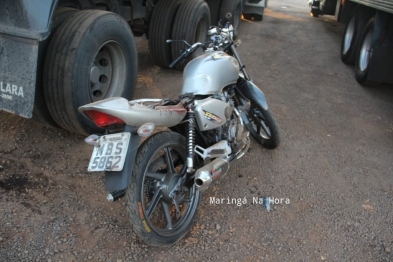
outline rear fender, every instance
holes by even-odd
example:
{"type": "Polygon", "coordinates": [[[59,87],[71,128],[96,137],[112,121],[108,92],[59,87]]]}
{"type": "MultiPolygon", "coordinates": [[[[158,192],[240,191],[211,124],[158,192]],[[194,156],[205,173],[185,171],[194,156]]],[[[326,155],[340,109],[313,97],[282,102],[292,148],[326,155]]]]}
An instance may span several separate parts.
{"type": "Polygon", "coordinates": [[[111,192],[121,190],[127,188],[130,182],[133,168],[135,161],[136,156],[141,138],[137,133],[137,128],[129,126],[125,126],[124,132],[130,132],[131,136],[130,140],[123,170],[119,171],[105,171],[105,190],[111,192]]]}
{"type": "Polygon", "coordinates": [[[94,110],[102,112],[118,118],[124,121],[126,125],[138,127],[146,123],[153,123],[158,127],[169,127],[174,126],[181,122],[186,115],[187,111],[181,102],[176,105],[172,105],[162,106],[163,100],[159,99],[144,99],[129,101],[127,99],[118,97],[101,100],[81,107],[78,110],[82,113],[88,110],[94,110]]]}

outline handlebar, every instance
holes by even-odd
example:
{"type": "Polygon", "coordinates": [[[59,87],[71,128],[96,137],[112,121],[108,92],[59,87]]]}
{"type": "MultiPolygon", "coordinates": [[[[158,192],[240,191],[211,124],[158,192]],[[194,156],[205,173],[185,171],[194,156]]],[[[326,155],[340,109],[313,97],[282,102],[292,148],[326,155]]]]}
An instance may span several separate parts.
{"type": "Polygon", "coordinates": [[[187,49],[178,57],[168,66],[171,68],[172,68],[182,59],[187,57],[194,52],[200,47],[202,47],[205,51],[206,49],[206,47],[204,43],[197,42],[191,46],[184,40],[167,40],[167,43],[176,42],[180,42],[180,41],[185,43],[190,47],[187,49]]]}

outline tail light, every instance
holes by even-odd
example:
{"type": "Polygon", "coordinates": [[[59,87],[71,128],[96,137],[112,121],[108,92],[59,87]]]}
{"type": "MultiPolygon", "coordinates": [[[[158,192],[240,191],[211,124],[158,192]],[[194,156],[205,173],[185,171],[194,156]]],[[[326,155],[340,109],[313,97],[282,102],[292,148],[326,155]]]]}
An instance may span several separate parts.
{"type": "Polygon", "coordinates": [[[84,113],[99,127],[104,127],[116,124],[123,124],[124,126],[125,122],[124,121],[118,118],[99,111],[93,110],[88,110],[84,113]]]}

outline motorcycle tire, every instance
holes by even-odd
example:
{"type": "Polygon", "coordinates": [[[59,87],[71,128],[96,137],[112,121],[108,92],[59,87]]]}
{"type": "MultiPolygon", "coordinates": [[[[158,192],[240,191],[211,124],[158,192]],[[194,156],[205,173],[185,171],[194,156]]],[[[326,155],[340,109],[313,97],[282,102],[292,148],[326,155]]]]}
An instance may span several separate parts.
{"type": "Polygon", "coordinates": [[[267,110],[257,105],[251,104],[248,115],[250,119],[250,124],[246,125],[247,130],[248,130],[253,138],[260,144],[265,147],[269,149],[273,149],[277,147],[280,143],[279,130],[278,126],[274,117],[272,113],[269,109],[267,110]]]}
{"type": "Polygon", "coordinates": [[[149,245],[158,246],[168,246],[174,244],[186,235],[190,230],[194,220],[200,200],[201,194],[196,188],[194,183],[189,187],[182,186],[184,195],[177,194],[171,195],[174,190],[174,186],[186,175],[187,152],[186,145],[186,139],[178,133],[167,131],[157,133],[145,140],[138,150],[132,174],[131,181],[126,193],[126,206],[129,217],[135,231],[141,239],[149,245]],[[172,201],[173,197],[179,199],[178,208],[178,213],[175,205],[172,201]]]}

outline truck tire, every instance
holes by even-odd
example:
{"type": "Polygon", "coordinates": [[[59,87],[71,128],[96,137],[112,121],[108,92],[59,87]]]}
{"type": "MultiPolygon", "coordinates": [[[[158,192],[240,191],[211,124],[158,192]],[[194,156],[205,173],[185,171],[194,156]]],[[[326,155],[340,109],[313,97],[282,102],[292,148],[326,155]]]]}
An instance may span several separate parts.
{"type": "Polygon", "coordinates": [[[318,17],[320,12],[318,9],[311,9],[310,14],[312,17],[318,17]]]}
{"type": "Polygon", "coordinates": [[[65,7],[60,7],[56,9],[51,25],[51,29],[49,37],[43,41],[39,45],[39,55],[37,67],[37,74],[35,96],[33,114],[32,119],[46,126],[53,127],[59,127],[53,119],[48,110],[48,108],[45,102],[44,94],[42,85],[42,74],[43,62],[45,59],[45,52],[48,45],[53,35],[61,24],[70,16],[79,11],[76,9],[65,7]]]}
{"type": "Polygon", "coordinates": [[[129,99],[133,96],[136,83],[137,65],[137,53],[133,35],[128,25],[121,17],[114,13],[96,10],[85,10],[76,13],[63,22],[53,36],[48,47],[44,64],[44,72],[43,79],[45,100],[51,115],[59,126],[73,133],[86,134],[104,131],[97,128],[93,123],[77,111],[80,106],[106,98],[117,96],[129,99]]]}
{"type": "Polygon", "coordinates": [[[167,43],[166,44],[166,40],[171,39],[172,33],[173,24],[175,19],[176,14],[183,0],[160,0],[154,10],[152,16],[149,28],[149,47],[150,55],[154,63],[160,67],[169,68],[169,64],[173,61],[171,51],[171,44],[167,43]]]}
{"type": "Polygon", "coordinates": [[[229,22],[233,25],[234,29],[234,30],[233,34],[235,39],[238,35],[238,30],[240,23],[242,14],[241,1],[239,0],[222,0],[221,8],[220,13],[220,18],[223,18],[228,12],[232,14],[232,17],[229,22]]]}
{"type": "MultiPolygon", "coordinates": [[[[210,17],[210,11],[208,6],[206,2],[202,0],[187,0],[182,3],[176,15],[172,35],[172,40],[185,40],[191,45],[197,42],[206,42],[207,38],[207,32],[211,24],[210,17]]],[[[180,55],[182,50],[187,47],[182,43],[172,43],[171,49],[173,61],[180,55]]],[[[197,56],[201,53],[201,50],[197,50],[196,52],[183,62],[179,62],[176,66],[177,69],[182,70],[185,66],[188,61],[197,56]]]]}
{"type": "Polygon", "coordinates": [[[357,17],[354,13],[350,14],[350,15],[343,34],[341,46],[341,58],[342,62],[349,65],[354,63],[355,62],[356,52],[356,46],[358,35],[358,19],[357,17]]]}
{"type": "Polygon", "coordinates": [[[380,85],[380,83],[368,80],[368,74],[370,61],[370,57],[371,57],[374,44],[373,42],[374,24],[374,18],[372,18],[367,24],[364,30],[360,39],[355,65],[355,69],[356,73],[355,72],[356,79],[358,83],[364,86],[376,86],[380,85]]]}
{"type": "Polygon", "coordinates": [[[211,20],[212,25],[218,25],[218,21],[224,17],[220,17],[220,12],[221,4],[222,0],[206,0],[206,1],[208,5],[210,10],[210,14],[211,20]]]}

